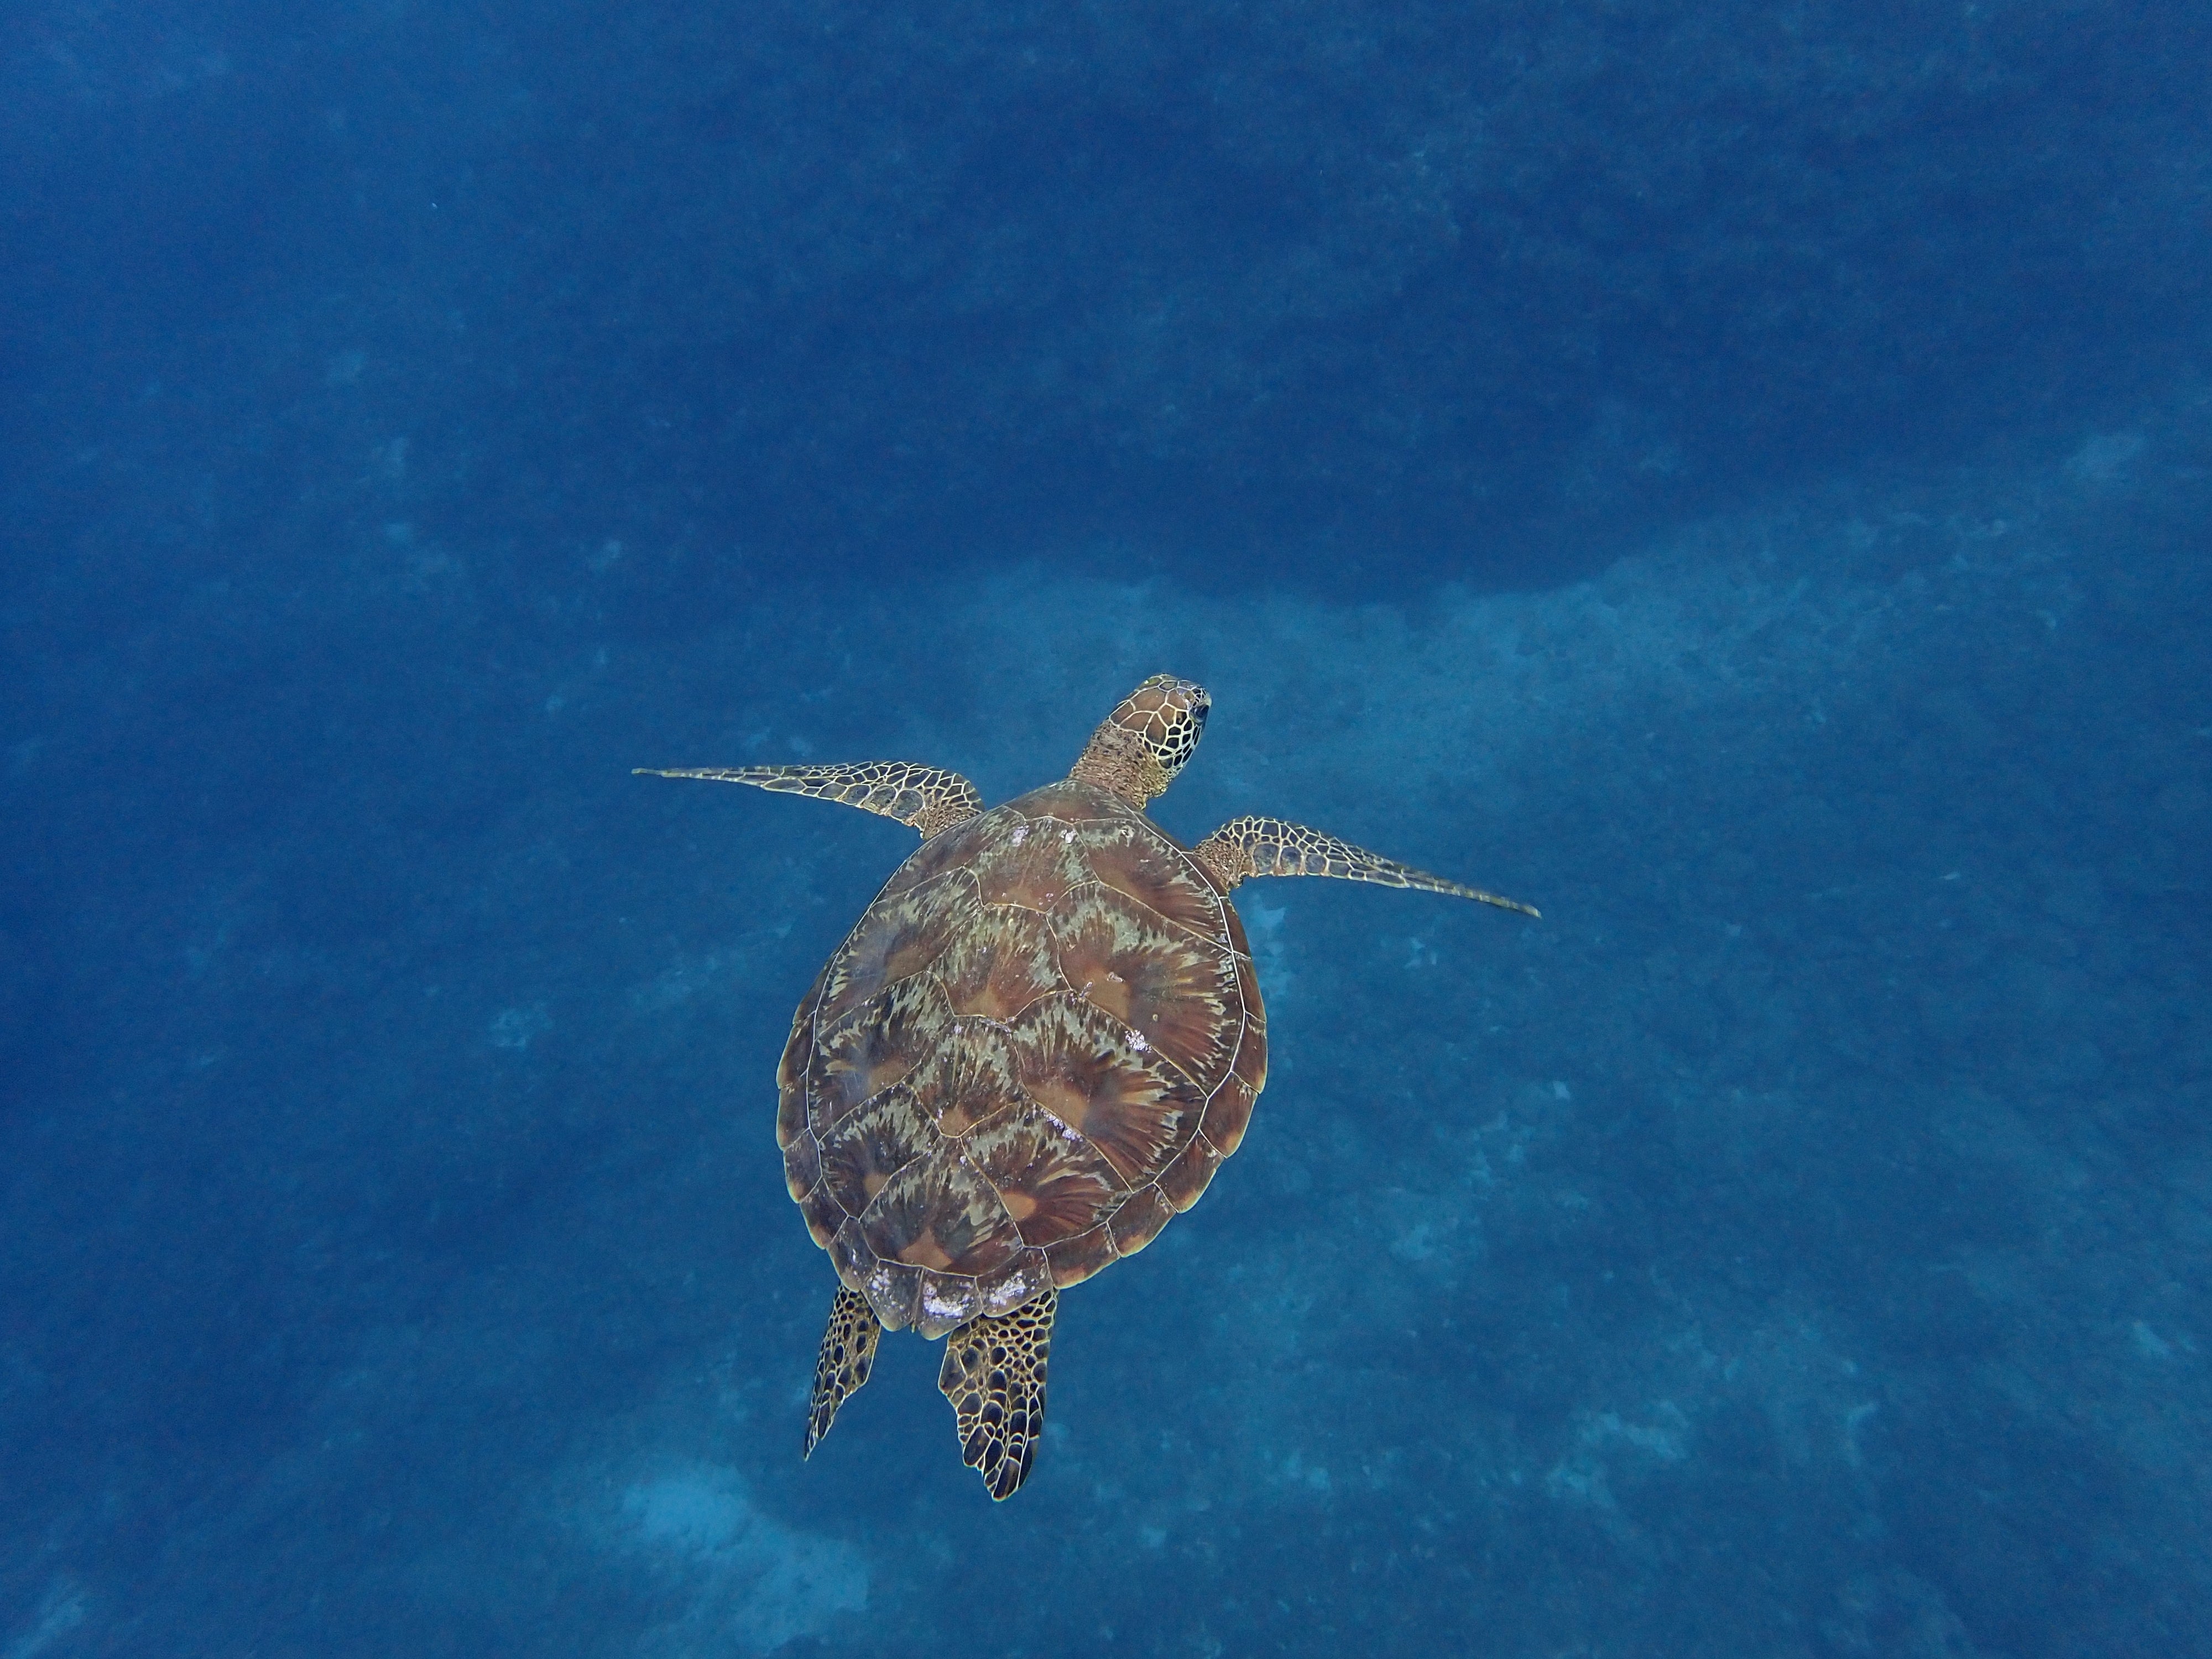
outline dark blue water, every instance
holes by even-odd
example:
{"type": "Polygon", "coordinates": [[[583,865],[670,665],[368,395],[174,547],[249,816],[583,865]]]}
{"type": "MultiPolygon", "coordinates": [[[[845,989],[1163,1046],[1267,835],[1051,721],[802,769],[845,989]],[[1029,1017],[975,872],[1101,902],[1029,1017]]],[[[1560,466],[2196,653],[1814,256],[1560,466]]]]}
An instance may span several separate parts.
{"type": "Polygon", "coordinates": [[[0,27],[0,1656],[765,1653],[2043,1656],[2212,1653],[2212,969],[2205,913],[2212,864],[2212,20],[2183,7],[1820,5],[417,6],[21,0],[0,27]],[[1003,1507],[961,1466],[929,1346],[900,1334],[811,1464],[798,1451],[831,1271],[786,1198],[774,1139],[774,1068],[793,1003],[913,835],[812,802],[629,776],[630,766],[902,757],[959,769],[994,801],[1059,775],[1121,692],[1163,670],[1212,689],[1208,741],[1155,815],[1186,840],[1242,811],[1288,815],[1542,906],[1543,921],[1340,883],[1259,881],[1239,890],[1269,1000],[1275,1067],[1249,1139],[1192,1214],[1062,1304],[1038,1470],[1003,1507]]]}

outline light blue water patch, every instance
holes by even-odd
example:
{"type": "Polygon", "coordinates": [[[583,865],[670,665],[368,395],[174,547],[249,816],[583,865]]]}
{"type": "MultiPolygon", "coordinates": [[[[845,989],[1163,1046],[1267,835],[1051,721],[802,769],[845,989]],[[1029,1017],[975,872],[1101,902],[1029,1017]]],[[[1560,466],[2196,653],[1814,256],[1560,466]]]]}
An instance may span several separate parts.
{"type": "Polygon", "coordinates": [[[696,1598],[681,1618],[647,1633],[646,1650],[679,1653],[739,1650],[768,1654],[800,1638],[820,1635],[867,1606],[868,1574],[860,1551],[837,1540],[799,1534],[756,1510],[734,1470],[694,1465],[647,1475],[623,1488],[616,1515],[600,1518],[610,1544],[683,1581],[696,1598]]]}

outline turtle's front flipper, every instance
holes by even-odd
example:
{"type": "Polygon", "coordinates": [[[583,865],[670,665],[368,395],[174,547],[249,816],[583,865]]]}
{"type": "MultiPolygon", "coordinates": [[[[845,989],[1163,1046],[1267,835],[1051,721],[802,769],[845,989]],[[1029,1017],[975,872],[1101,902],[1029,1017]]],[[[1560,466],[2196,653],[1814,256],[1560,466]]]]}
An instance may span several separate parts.
{"type": "Polygon", "coordinates": [[[734,782],[831,800],[892,818],[919,830],[927,839],[977,816],[983,808],[980,793],[970,781],[956,773],[910,763],[886,762],[836,764],[685,769],[633,769],[636,775],[734,782]]]}
{"type": "Polygon", "coordinates": [[[1403,865],[1306,826],[1265,817],[1242,817],[1226,823],[1191,850],[1229,888],[1253,876],[1312,876],[1332,877],[1460,896],[1537,917],[1535,908],[1403,865]]]}
{"type": "Polygon", "coordinates": [[[841,1285],[835,1298],[822,1343],[811,1394],[804,1455],[807,1458],[830,1431],[841,1404],[868,1381],[882,1328],[864,1297],[841,1285]]]}
{"type": "Polygon", "coordinates": [[[1021,1486],[1030,1469],[1043,1427],[1047,1361],[1057,1300],[1056,1290],[1050,1288],[1006,1316],[981,1316],[951,1332],[938,1385],[954,1407],[964,1462],[980,1472],[994,1501],[1004,1500],[1021,1486]]]}

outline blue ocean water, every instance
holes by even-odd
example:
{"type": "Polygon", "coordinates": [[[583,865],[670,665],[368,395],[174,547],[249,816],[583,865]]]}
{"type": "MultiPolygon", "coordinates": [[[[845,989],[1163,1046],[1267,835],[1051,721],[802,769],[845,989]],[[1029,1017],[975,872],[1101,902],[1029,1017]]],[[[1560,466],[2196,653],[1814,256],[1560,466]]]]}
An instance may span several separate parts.
{"type": "Polygon", "coordinates": [[[508,6],[18,0],[0,29],[0,1659],[102,1654],[1400,1654],[2002,1656],[2212,1653],[2212,1021],[2205,902],[2212,857],[2212,17],[2181,6],[1611,4],[508,6]],[[831,1272],[784,1193],[773,1075],[793,1004],[914,836],[814,802],[630,776],[631,767],[900,757],[958,769],[994,802],[1058,776],[1119,695],[1156,671],[1200,678],[1216,700],[1207,739],[1155,816],[1187,841],[1239,812],[1280,813],[1541,906],[1541,921],[1349,884],[1261,880],[1238,890],[1268,1001],[1274,1069],[1243,1149],[1149,1251],[1065,1295],[1037,1471],[999,1507],[960,1462],[931,1346],[900,1334],[811,1462],[798,1451],[831,1272]]]}

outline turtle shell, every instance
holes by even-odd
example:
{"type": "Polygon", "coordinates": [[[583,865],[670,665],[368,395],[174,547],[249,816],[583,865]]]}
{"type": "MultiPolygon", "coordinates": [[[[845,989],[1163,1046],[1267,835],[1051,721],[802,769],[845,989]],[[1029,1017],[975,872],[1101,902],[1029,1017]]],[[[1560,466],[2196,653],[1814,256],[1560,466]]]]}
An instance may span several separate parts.
{"type": "Polygon", "coordinates": [[[1224,890],[1181,844],[1107,790],[1070,780],[1030,793],[931,839],[896,872],[827,963],[798,1010],[780,1069],[779,1134],[790,1191],[845,1284],[866,1297],[884,1326],[937,1337],[981,1314],[1006,1314],[1051,1285],[1072,1285],[1150,1243],[1173,1214],[1190,1207],[1241,1139],[1266,1075],[1265,1017],[1245,933],[1224,890]]]}

